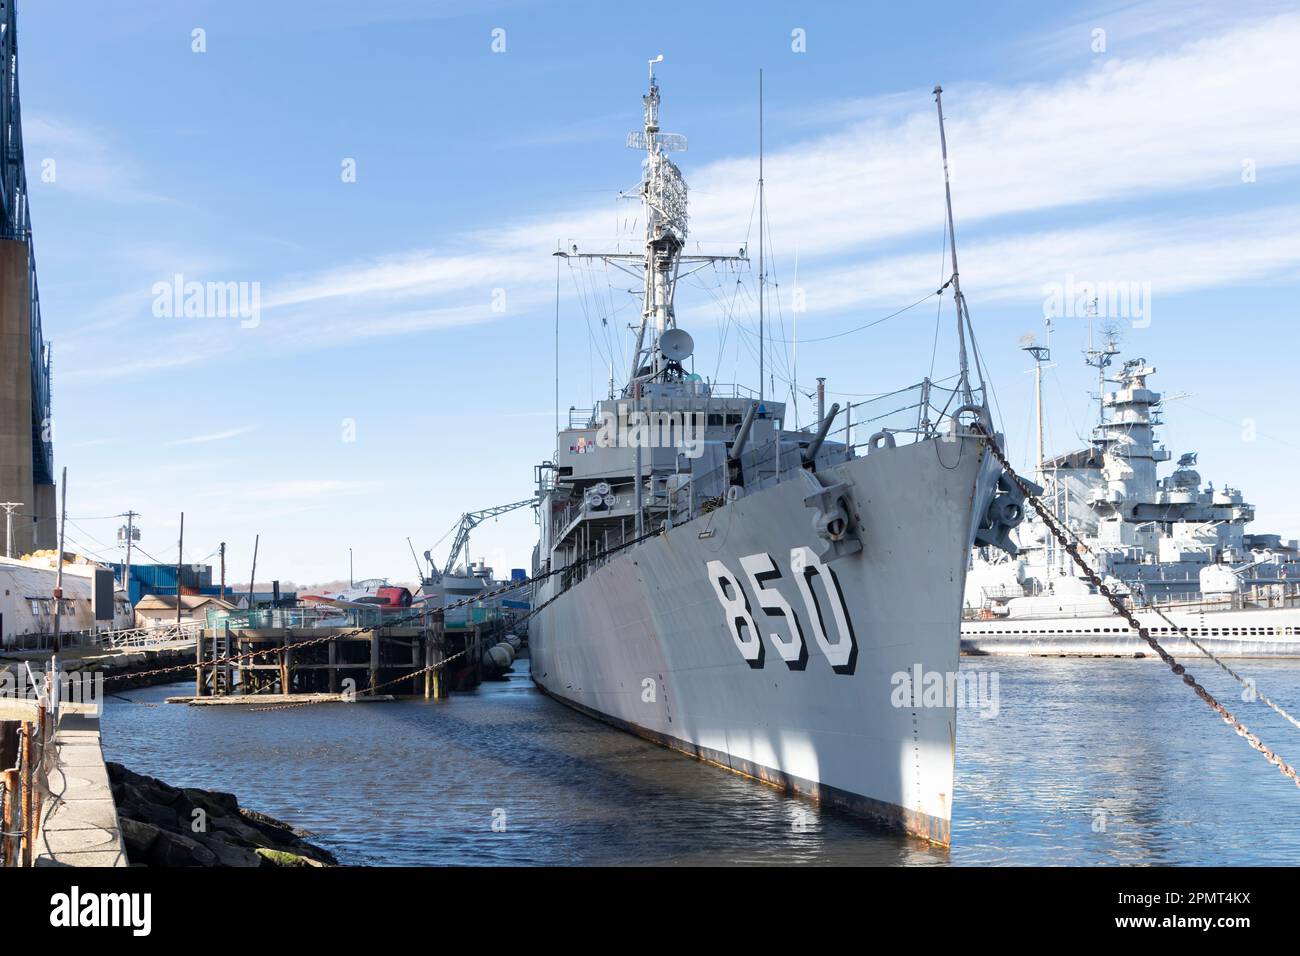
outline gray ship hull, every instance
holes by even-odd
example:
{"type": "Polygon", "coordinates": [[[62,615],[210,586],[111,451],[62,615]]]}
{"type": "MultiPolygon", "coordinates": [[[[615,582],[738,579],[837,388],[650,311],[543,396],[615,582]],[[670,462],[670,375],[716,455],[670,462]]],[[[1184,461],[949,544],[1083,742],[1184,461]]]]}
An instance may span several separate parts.
{"type": "Polygon", "coordinates": [[[817,800],[862,812],[939,843],[948,844],[952,806],[956,719],[953,701],[929,706],[910,696],[899,675],[957,673],[963,584],[976,515],[988,501],[998,469],[977,439],[964,437],[883,449],[819,472],[819,478],[847,482],[863,548],[808,572],[805,560],[816,540],[802,482],[790,480],[740,498],[622,553],[561,594],[557,577],[539,586],[536,604],[551,600],[529,626],[533,679],[542,690],[566,704],[645,738],[817,800]]]}

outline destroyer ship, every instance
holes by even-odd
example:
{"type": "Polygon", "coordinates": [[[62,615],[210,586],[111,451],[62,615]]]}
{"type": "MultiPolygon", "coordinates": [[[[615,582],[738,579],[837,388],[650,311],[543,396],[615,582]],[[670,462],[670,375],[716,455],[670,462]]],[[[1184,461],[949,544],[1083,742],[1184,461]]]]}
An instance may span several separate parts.
{"type": "MultiPolygon", "coordinates": [[[[580,711],[658,743],[816,800],[866,814],[947,845],[954,780],[955,704],[899,692],[901,675],[954,675],[958,668],[962,586],[974,542],[1006,542],[1021,513],[1020,501],[973,425],[992,433],[980,372],[964,362],[971,327],[957,280],[954,242],[952,285],[962,350],[960,378],[954,390],[923,382],[888,399],[904,412],[894,427],[857,424],[877,429],[855,446],[853,426],[834,404],[812,427],[792,428],[785,404],[759,390],[707,381],[690,370],[694,342],[676,323],[673,299],[680,271],[711,257],[687,255],[687,184],[668,152],[686,147],[684,138],[659,129],[660,93],[652,61],[642,129],[630,134],[627,145],[643,152],[644,247],[626,255],[588,254],[636,270],[645,283],[626,385],[558,431],[555,455],[536,468],[540,537],[533,559],[535,615],[529,629],[533,679],[544,692],[580,711]]],[[[759,313],[762,342],[763,256],[760,248],[759,313]]],[[[942,135],[941,89],[935,91],[942,135]]]]}
{"type": "MultiPolygon", "coordinates": [[[[1203,648],[1221,657],[1287,657],[1300,655],[1300,554],[1295,540],[1247,531],[1256,513],[1238,488],[1202,482],[1195,451],[1181,454],[1172,473],[1159,478],[1157,467],[1173,457],[1155,436],[1164,399],[1147,383],[1157,370],[1140,357],[1123,362],[1113,380],[1105,376],[1119,352],[1113,339],[1086,354],[1098,373],[1098,421],[1087,447],[1045,459],[1042,448],[1041,367],[1051,357],[1046,346],[1027,346],[1035,359],[1038,431],[1038,481],[1048,489],[1044,502],[1112,592],[1122,595],[1140,622],[1175,655],[1196,655],[1203,648]]],[[[1034,513],[1014,533],[1019,555],[983,548],[975,550],[964,596],[963,651],[979,654],[1118,655],[1146,656],[1149,647],[1124,621],[1113,614],[1106,598],[1079,576],[1070,556],[1034,513]]]]}

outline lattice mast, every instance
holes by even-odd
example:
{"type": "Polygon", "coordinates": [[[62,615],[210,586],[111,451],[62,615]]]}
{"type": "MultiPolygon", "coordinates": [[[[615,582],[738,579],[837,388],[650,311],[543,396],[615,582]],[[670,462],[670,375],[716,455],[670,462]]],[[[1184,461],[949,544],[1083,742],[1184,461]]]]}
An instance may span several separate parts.
{"type": "Polygon", "coordinates": [[[644,382],[663,381],[681,373],[680,365],[665,355],[659,346],[664,332],[677,328],[673,301],[682,264],[744,261],[749,257],[743,248],[738,255],[684,254],[688,229],[687,186],[679,168],[669,159],[668,153],[687,150],[687,138],[682,134],[662,132],[659,119],[660,95],[653,68],[664,59],[662,53],[649,61],[649,89],[643,97],[643,128],[627,134],[626,146],[645,152],[640,192],[645,228],[642,253],[578,253],[576,246],[554,254],[564,259],[604,260],[630,270],[640,267],[643,281],[643,303],[623,394],[634,398],[644,382]]]}
{"type": "Polygon", "coordinates": [[[663,373],[665,360],[658,348],[659,339],[665,331],[676,326],[673,304],[674,293],[687,233],[687,187],[679,169],[668,157],[668,152],[686,149],[686,138],[682,135],[661,132],[659,124],[660,93],[654,75],[654,65],[663,60],[662,54],[649,62],[649,90],[643,97],[644,130],[629,134],[627,146],[645,151],[641,189],[645,227],[644,252],[644,293],[642,314],[628,378],[629,389],[636,380],[655,379],[663,373]]]}

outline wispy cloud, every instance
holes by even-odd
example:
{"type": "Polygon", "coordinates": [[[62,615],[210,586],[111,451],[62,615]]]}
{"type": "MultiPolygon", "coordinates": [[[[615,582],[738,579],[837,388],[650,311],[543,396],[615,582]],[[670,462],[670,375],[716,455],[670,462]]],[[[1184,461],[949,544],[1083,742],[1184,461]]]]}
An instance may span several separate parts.
{"type": "Polygon", "coordinates": [[[100,200],[121,204],[175,201],[141,185],[141,165],[133,162],[112,143],[111,137],[92,126],[49,115],[28,114],[23,117],[23,130],[28,179],[32,189],[64,189],[100,200]]]}
{"type": "MultiPolygon", "coordinates": [[[[1048,86],[949,92],[946,102],[958,217],[963,228],[1066,207],[1140,199],[1187,190],[1236,189],[1244,205],[1253,200],[1241,176],[1244,161],[1253,161],[1260,176],[1294,175],[1300,163],[1300,108],[1281,76],[1296,74],[1293,50],[1300,46],[1300,15],[1259,22],[1147,58],[1111,57],[1080,75],[1048,86]],[[1170,109],[1177,102],[1195,104],[1195,109],[1170,109]]],[[[915,91],[911,113],[900,113],[898,95],[858,104],[857,117],[840,130],[767,157],[768,197],[773,227],[785,245],[816,263],[856,254],[862,263],[883,242],[938,234],[942,213],[942,173],[929,91],[915,91]]],[[[485,302],[491,287],[546,281],[550,239],[608,234],[608,208],[587,207],[572,213],[532,219],[500,231],[475,233],[456,245],[473,251],[448,257],[432,249],[351,265],[304,279],[268,300],[268,308],[354,297],[437,297],[449,321],[457,321],[452,301],[470,292],[485,302]]],[[[747,157],[718,161],[686,172],[694,188],[692,235],[741,242],[749,235],[755,161],[747,157]]],[[[1146,259],[1166,285],[1232,281],[1291,264],[1289,256],[1262,255],[1267,244],[1241,231],[1240,242],[1223,243],[1216,269],[1188,276],[1173,256],[1146,259]]],[[[1171,217],[1165,230],[1152,222],[1115,221],[1109,229],[1062,230],[1051,236],[1058,259],[1092,256],[1100,234],[1131,247],[1159,231],[1167,242],[1186,226],[1189,240],[1207,231],[1196,223],[1171,217]]],[[[991,262],[1008,271],[1035,263],[1045,237],[1004,227],[1004,235],[982,240],[991,262]]],[[[1285,209],[1257,215],[1265,226],[1282,223],[1285,209]]],[[[933,282],[933,263],[916,289],[933,282]]]]}
{"type": "MultiPolygon", "coordinates": [[[[996,236],[966,244],[962,249],[963,290],[969,300],[980,302],[1042,301],[1047,283],[1064,283],[1068,275],[1094,282],[1150,282],[1154,298],[1208,288],[1274,279],[1294,278],[1300,266],[1300,236],[1292,225],[1300,215],[1300,205],[1231,215],[1166,219],[1152,217],[1120,219],[1097,225],[996,236]]],[[[881,257],[862,264],[808,272],[799,281],[809,319],[841,313],[859,306],[900,305],[939,284],[937,249],[932,252],[881,257]]]]}
{"type": "MultiPolygon", "coordinates": [[[[1138,272],[1157,289],[1175,290],[1273,278],[1296,267],[1295,245],[1285,229],[1295,210],[1269,207],[1265,188],[1242,181],[1243,163],[1252,163],[1260,184],[1300,178],[1300,103],[1293,95],[1300,15],[1288,14],[1229,27],[1208,13],[1201,20],[1212,33],[1142,57],[1106,53],[1060,81],[1013,86],[952,87],[945,96],[955,202],[969,293],[990,298],[1022,295],[1040,285],[1042,274],[1138,272]],[[1188,217],[1186,200],[1213,196],[1238,211],[1203,221],[1188,217]]],[[[801,282],[810,289],[809,308],[824,312],[870,302],[906,301],[936,286],[943,180],[930,90],[918,89],[823,110],[831,130],[768,154],[766,165],[771,228],[784,258],[799,248],[801,282]]],[[[554,293],[553,243],[576,243],[584,250],[636,244],[631,234],[611,237],[609,204],[557,202],[555,211],[494,228],[464,232],[447,244],[345,263],[263,284],[259,354],[289,353],[508,318],[545,305],[554,293]],[[506,308],[493,308],[499,289],[506,308]]],[[[735,156],[684,169],[692,188],[692,237],[706,237],[727,252],[751,239],[755,156],[735,156]]],[[[81,380],[144,375],[230,353],[229,329],[210,327],[163,355],[70,373],[81,380]]],[[[1168,14],[1149,4],[1128,6],[1130,21],[1149,24],[1168,14]]]]}
{"type": "Polygon", "coordinates": [[[84,365],[78,368],[65,369],[60,372],[60,381],[64,383],[86,384],[118,379],[129,379],[192,365],[213,357],[225,350],[209,347],[180,351],[173,345],[167,347],[170,353],[126,361],[111,360],[100,356],[94,365],[84,365]]]}
{"type": "Polygon", "coordinates": [[[169,446],[202,444],[227,440],[255,431],[257,426],[253,425],[235,428],[218,432],[188,437],[168,442],[169,446]]]}

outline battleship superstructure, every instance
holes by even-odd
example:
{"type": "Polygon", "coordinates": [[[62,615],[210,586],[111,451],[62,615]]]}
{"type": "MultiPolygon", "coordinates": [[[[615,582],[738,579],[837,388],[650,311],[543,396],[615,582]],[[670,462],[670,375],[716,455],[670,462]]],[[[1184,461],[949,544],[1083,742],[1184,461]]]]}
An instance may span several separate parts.
{"type": "MultiPolygon", "coordinates": [[[[1221,656],[1288,656],[1300,654],[1300,554],[1295,540],[1246,531],[1256,514],[1238,488],[1201,481],[1195,452],[1182,453],[1172,473],[1160,478],[1156,468],[1173,457],[1155,438],[1163,397],[1147,385],[1156,370],[1140,357],[1123,362],[1114,379],[1105,379],[1104,370],[1118,351],[1112,344],[1089,353],[1101,379],[1099,419],[1087,447],[1041,460],[1038,471],[1048,507],[1073,536],[1075,545],[1111,588],[1143,612],[1137,616],[1172,650],[1188,651],[1180,630],[1221,656]]],[[[977,549],[966,587],[963,647],[970,651],[988,653],[1145,653],[1147,645],[1111,612],[1108,602],[1078,576],[1073,560],[1033,514],[1014,535],[1022,553],[1014,557],[977,549]]],[[[1041,369],[1046,349],[1032,346],[1039,374],[1039,415],[1041,435],[1041,369]]]]}
{"type": "MultiPolygon", "coordinates": [[[[652,66],[642,129],[629,136],[628,145],[643,151],[644,252],[592,257],[634,264],[645,277],[642,314],[625,387],[559,431],[555,456],[537,468],[540,538],[533,559],[535,617],[529,627],[533,680],[564,703],[656,742],[816,799],[867,813],[946,844],[953,798],[955,707],[951,696],[922,700],[919,687],[900,695],[900,678],[955,675],[959,666],[960,593],[974,541],[1004,541],[1021,514],[1018,498],[970,424],[992,430],[981,384],[973,387],[964,363],[955,391],[926,382],[889,397],[908,419],[891,428],[864,412],[856,427],[877,430],[855,447],[851,425],[835,404],[809,429],[790,428],[784,402],[742,386],[716,384],[688,371],[694,343],[675,323],[674,294],[679,267],[708,257],[686,255],[686,181],[667,153],[685,147],[685,138],[659,130],[660,95],[652,66]]],[[[957,283],[955,250],[952,283],[963,350],[971,329],[957,283]]]]}

